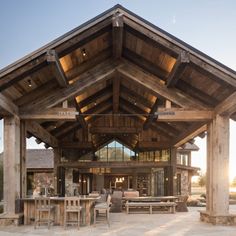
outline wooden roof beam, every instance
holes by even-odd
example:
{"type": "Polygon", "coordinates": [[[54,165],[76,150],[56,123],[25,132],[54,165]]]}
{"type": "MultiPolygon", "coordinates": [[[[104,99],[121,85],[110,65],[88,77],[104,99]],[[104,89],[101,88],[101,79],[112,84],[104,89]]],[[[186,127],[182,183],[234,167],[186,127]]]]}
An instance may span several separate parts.
{"type": "Polygon", "coordinates": [[[140,132],[141,132],[141,127],[91,127],[90,129],[90,133],[95,134],[107,134],[111,135],[122,134],[136,134],[140,132]]]}
{"type": "Polygon", "coordinates": [[[149,115],[145,121],[143,125],[144,130],[147,130],[150,126],[150,125],[153,121],[155,117],[156,117],[154,113],[157,112],[158,107],[160,103],[159,100],[159,98],[157,98],[153,106],[152,107],[150,113],[149,111],[149,115]]]}
{"type": "Polygon", "coordinates": [[[58,140],[45,129],[38,123],[34,121],[27,121],[26,124],[26,130],[38,139],[43,141],[45,143],[52,147],[58,147],[58,140]]]}
{"type": "Polygon", "coordinates": [[[74,99],[74,102],[78,115],[76,116],[77,122],[78,120],[81,125],[83,129],[87,129],[87,127],[88,127],[86,122],[83,116],[80,116],[81,112],[82,114],[81,110],[81,106],[77,103],[76,99],[74,99]]]}
{"type": "Polygon", "coordinates": [[[47,53],[47,61],[51,67],[51,69],[60,87],[67,87],[68,85],[67,77],[66,76],[63,69],[57,54],[55,50],[48,50],[47,53]]]}
{"type": "Polygon", "coordinates": [[[186,67],[189,63],[190,62],[189,53],[185,51],[182,51],[178,57],[166,81],[167,88],[168,87],[174,87],[177,83],[178,81],[181,77],[186,67]]]}
{"type": "Polygon", "coordinates": [[[103,89],[102,89],[88,97],[83,100],[79,102],[79,106],[82,108],[89,105],[90,104],[103,97],[104,96],[109,94],[112,95],[112,86],[110,85],[108,86],[103,89]]]}
{"type": "Polygon", "coordinates": [[[113,79],[113,113],[118,113],[119,109],[119,105],[120,91],[120,77],[119,75],[115,75],[113,79]]]}
{"type": "Polygon", "coordinates": [[[116,59],[121,58],[122,54],[123,42],[123,15],[121,13],[117,12],[113,17],[112,20],[112,24],[113,28],[112,29],[113,47],[113,57],[116,59]]]}
{"type": "Polygon", "coordinates": [[[160,96],[166,99],[171,101],[176,104],[184,108],[193,108],[203,110],[209,109],[210,108],[201,102],[193,98],[174,88],[168,88],[155,76],[147,72],[145,72],[137,66],[134,65],[126,61],[125,62],[122,66],[118,68],[118,72],[123,76],[131,80],[140,86],[146,87],[148,90],[156,96],[160,96]]]}
{"type": "Polygon", "coordinates": [[[227,98],[222,102],[216,106],[215,111],[217,113],[221,115],[231,116],[232,115],[235,113],[236,113],[236,92],[233,93],[227,98]]]}
{"type": "Polygon", "coordinates": [[[0,115],[2,116],[6,115],[10,115],[19,116],[19,109],[17,105],[8,98],[1,93],[0,94],[0,109],[3,109],[0,111],[0,115]]]}
{"type": "Polygon", "coordinates": [[[207,125],[201,122],[202,123],[195,123],[190,126],[187,128],[177,137],[172,141],[172,145],[171,146],[179,147],[186,143],[190,140],[196,137],[203,132],[205,132],[207,129],[207,125]]]}
{"type": "Polygon", "coordinates": [[[38,98],[36,101],[33,101],[24,107],[24,110],[33,110],[35,109],[40,110],[47,109],[53,107],[62,102],[73,97],[77,96],[82,93],[87,89],[97,85],[98,84],[102,82],[111,78],[114,74],[119,66],[117,66],[116,62],[110,60],[101,63],[95,67],[94,67],[90,70],[80,75],[80,79],[71,84],[64,88],[58,89],[56,89],[50,93],[49,93],[43,97],[38,98]]]}
{"type": "Polygon", "coordinates": [[[146,99],[142,96],[134,91],[122,85],[121,88],[121,95],[124,97],[128,98],[128,100],[139,103],[149,108],[152,108],[153,104],[150,100],[146,99]]]}
{"type": "Polygon", "coordinates": [[[64,149],[71,149],[69,148],[78,149],[93,149],[94,147],[92,142],[87,142],[89,141],[83,142],[85,141],[80,142],[82,141],[76,142],[64,142],[66,141],[62,142],[64,141],[60,142],[60,147],[64,149]]]}
{"type": "Polygon", "coordinates": [[[21,119],[32,120],[48,120],[52,121],[61,120],[65,121],[66,120],[75,120],[76,118],[76,109],[74,108],[52,108],[48,109],[40,111],[26,111],[21,112],[20,110],[20,117],[21,119]]]}

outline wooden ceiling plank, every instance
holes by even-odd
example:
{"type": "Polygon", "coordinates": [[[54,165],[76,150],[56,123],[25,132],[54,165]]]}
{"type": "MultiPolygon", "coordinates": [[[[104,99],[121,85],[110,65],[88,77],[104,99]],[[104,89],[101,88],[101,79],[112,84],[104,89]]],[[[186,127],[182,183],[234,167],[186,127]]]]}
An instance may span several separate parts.
{"type": "Polygon", "coordinates": [[[118,12],[118,13],[115,14],[112,19],[112,30],[113,48],[113,57],[116,59],[121,58],[122,54],[123,42],[123,15],[118,12]]]}
{"type": "Polygon", "coordinates": [[[113,79],[113,112],[114,114],[118,113],[119,109],[119,105],[120,93],[120,77],[119,75],[115,75],[113,79]]]}
{"type": "Polygon", "coordinates": [[[34,121],[27,121],[26,124],[26,130],[30,133],[37,138],[41,140],[47,144],[52,147],[58,147],[58,140],[53,136],[45,129],[38,123],[34,121]]]}
{"type": "Polygon", "coordinates": [[[189,53],[185,51],[182,51],[178,57],[178,58],[168,77],[166,83],[167,87],[174,87],[177,83],[184,71],[186,67],[189,63],[190,62],[189,53]]]}
{"type": "Polygon", "coordinates": [[[68,85],[67,77],[66,76],[63,69],[57,54],[55,50],[48,50],[47,53],[47,61],[51,67],[51,69],[60,87],[67,87],[68,85]]]}

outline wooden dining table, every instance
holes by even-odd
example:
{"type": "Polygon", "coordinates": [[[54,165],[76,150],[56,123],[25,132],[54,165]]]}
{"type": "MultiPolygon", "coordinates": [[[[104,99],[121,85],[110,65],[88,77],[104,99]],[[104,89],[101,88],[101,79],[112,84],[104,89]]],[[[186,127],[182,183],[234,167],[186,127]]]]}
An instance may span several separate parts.
{"type": "MultiPolygon", "coordinates": [[[[82,209],[81,216],[82,221],[81,224],[82,225],[86,226],[90,225],[93,221],[93,208],[96,200],[97,200],[101,197],[97,196],[95,197],[91,196],[81,196],[80,199],[82,209]]],[[[55,206],[54,225],[63,225],[64,221],[64,197],[50,197],[50,200],[51,204],[55,206]]],[[[24,206],[24,224],[26,225],[33,224],[35,219],[35,209],[34,198],[23,198],[24,206]]]]}
{"type": "Polygon", "coordinates": [[[146,196],[144,197],[123,197],[122,199],[126,201],[141,202],[166,202],[171,201],[169,202],[174,202],[179,198],[175,196],[146,196]]]}

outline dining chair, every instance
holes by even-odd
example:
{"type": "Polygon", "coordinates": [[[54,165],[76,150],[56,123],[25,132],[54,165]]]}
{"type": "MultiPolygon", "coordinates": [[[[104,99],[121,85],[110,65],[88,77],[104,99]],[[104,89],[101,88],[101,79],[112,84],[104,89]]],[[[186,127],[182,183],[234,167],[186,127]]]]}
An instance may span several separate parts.
{"type": "Polygon", "coordinates": [[[64,202],[64,229],[66,229],[67,225],[70,224],[77,224],[78,226],[78,230],[80,227],[80,214],[82,207],[80,205],[80,198],[78,197],[65,197],[64,202]],[[72,215],[77,215],[77,217],[73,218],[72,215]]]}
{"type": "Polygon", "coordinates": [[[94,225],[96,225],[97,221],[97,216],[100,216],[106,219],[108,226],[110,226],[109,215],[111,204],[111,196],[112,195],[108,194],[106,202],[99,203],[95,204],[94,209],[94,225]]]}

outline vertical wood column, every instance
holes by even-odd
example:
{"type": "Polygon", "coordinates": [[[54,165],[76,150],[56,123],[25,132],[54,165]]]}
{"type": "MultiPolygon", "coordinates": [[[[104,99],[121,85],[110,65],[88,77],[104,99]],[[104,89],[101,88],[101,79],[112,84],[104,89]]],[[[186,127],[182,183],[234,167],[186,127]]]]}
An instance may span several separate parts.
{"type": "Polygon", "coordinates": [[[54,157],[54,171],[53,169],[54,177],[54,190],[55,194],[59,193],[58,191],[58,187],[59,175],[58,166],[60,162],[61,156],[61,149],[57,148],[55,148],[53,149],[54,157]]]}
{"type": "Polygon", "coordinates": [[[21,191],[20,195],[22,198],[26,197],[27,193],[27,178],[26,161],[26,128],[25,121],[21,121],[20,124],[20,165],[21,171],[20,169],[21,179],[21,191]]]}
{"type": "Polygon", "coordinates": [[[177,151],[174,147],[170,149],[170,167],[168,169],[168,173],[167,177],[168,179],[167,183],[168,187],[167,191],[167,195],[176,195],[176,186],[175,182],[176,182],[174,178],[176,174],[176,155],[177,151]]]}
{"type": "Polygon", "coordinates": [[[15,200],[20,197],[21,192],[20,189],[21,185],[21,181],[20,168],[21,168],[20,161],[20,120],[15,117],[5,117],[4,120],[4,158],[3,160],[4,168],[4,211],[9,217],[15,215],[15,206],[16,208],[15,200]]]}
{"type": "Polygon", "coordinates": [[[207,210],[210,215],[227,215],[229,212],[229,118],[224,116],[216,115],[215,119],[208,126],[207,149],[207,210]]]}

